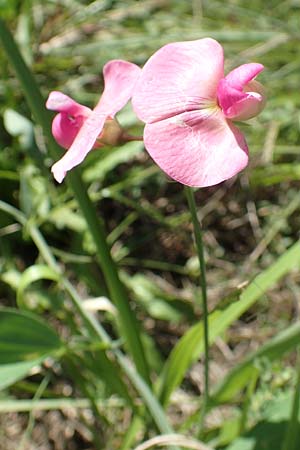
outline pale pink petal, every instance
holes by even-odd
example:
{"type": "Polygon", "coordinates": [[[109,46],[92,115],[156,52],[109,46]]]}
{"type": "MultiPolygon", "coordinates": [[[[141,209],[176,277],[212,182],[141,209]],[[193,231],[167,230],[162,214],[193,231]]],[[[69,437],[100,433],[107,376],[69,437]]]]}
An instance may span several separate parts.
{"type": "Polygon", "coordinates": [[[131,97],[137,80],[142,70],[136,64],[121,60],[112,60],[105,65],[103,69],[104,83],[104,91],[95,109],[104,113],[108,116],[112,117],[125,106],[131,97]]]}
{"type": "Polygon", "coordinates": [[[58,144],[64,148],[69,148],[72,144],[79,131],[80,127],[81,127],[84,120],[83,116],[76,117],[76,119],[72,119],[68,114],[64,113],[58,113],[54,118],[52,124],[52,133],[54,137],[58,144]]]}
{"type": "Polygon", "coordinates": [[[93,111],[85,121],[79,131],[73,143],[69,149],[61,159],[53,165],[51,170],[56,180],[60,183],[62,182],[66,174],[65,173],[81,163],[89,152],[93,147],[97,139],[103,128],[106,119],[106,115],[100,114],[96,111],[93,111]]]}
{"type": "Polygon", "coordinates": [[[146,63],[138,80],[132,99],[134,109],[139,118],[145,122],[150,123],[170,117],[176,114],[203,108],[216,104],[217,85],[220,79],[224,77],[223,66],[224,59],[222,46],[216,41],[209,38],[199,40],[167,44],[155,53],[146,63]]]}
{"type": "Polygon", "coordinates": [[[225,78],[230,86],[238,90],[242,91],[245,85],[255,78],[264,68],[263,64],[255,63],[247,63],[249,64],[244,64],[236,68],[229,73],[225,78]]]}
{"type": "Polygon", "coordinates": [[[74,117],[78,115],[82,115],[83,116],[88,115],[91,110],[87,107],[76,102],[68,96],[58,91],[52,91],[49,95],[46,104],[46,108],[54,111],[66,113],[74,117]]]}
{"type": "Polygon", "coordinates": [[[216,110],[208,112],[202,111],[187,112],[155,123],[145,125],[144,138],[145,146],[151,156],[163,171],[176,181],[189,186],[202,187],[214,185],[230,178],[242,170],[248,164],[248,152],[247,145],[242,134],[232,123],[227,121],[220,110],[216,110]]]}
{"type": "Polygon", "coordinates": [[[94,109],[84,121],[74,141],[69,149],[61,159],[53,165],[52,169],[55,179],[61,183],[65,176],[67,171],[80,164],[95,145],[97,139],[101,133],[106,119],[113,116],[127,103],[131,96],[136,81],[141,69],[134,64],[120,60],[113,60],[106,64],[103,71],[104,75],[105,88],[100,100],[94,109]]]}

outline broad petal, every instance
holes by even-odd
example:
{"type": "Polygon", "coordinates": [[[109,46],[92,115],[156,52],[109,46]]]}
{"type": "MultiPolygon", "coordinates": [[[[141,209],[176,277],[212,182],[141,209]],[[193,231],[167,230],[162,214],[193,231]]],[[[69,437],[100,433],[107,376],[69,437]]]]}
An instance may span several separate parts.
{"type": "Polygon", "coordinates": [[[230,86],[238,90],[242,91],[245,85],[255,78],[264,68],[263,64],[255,63],[247,63],[249,64],[244,64],[236,68],[229,73],[225,78],[230,86]]]}
{"type": "Polygon", "coordinates": [[[216,41],[210,38],[200,39],[200,40],[167,44],[159,50],[146,62],[136,86],[133,97],[133,108],[140,119],[147,123],[159,121],[177,114],[206,107],[216,103],[217,87],[219,80],[224,76],[223,71],[224,60],[222,46],[216,41]]]}
{"type": "Polygon", "coordinates": [[[46,104],[47,109],[59,112],[66,113],[74,117],[78,115],[85,116],[89,114],[91,110],[87,107],[78,103],[68,96],[58,91],[52,91],[49,95],[46,104]]]}
{"type": "Polygon", "coordinates": [[[81,163],[92,148],[93,148],[96,141],[103,128],[106,118],[106,114],[100,114],[94,110],[84,122],[70,148],[60,160],[53,165],[51,170],[56,180],[60,183],[62,182],[67,172],[81,163]]]}
{"type": "Polygon", "coordinates": [[[226,121],[220,109],[208,112],[200,111],[183,113],[172,118],[146,125],[144,133],[145,146],[151,156],[161,169],[172,178],[185,185],[197,187],[205,187],[215,185],[234,176],[248,164],[248,149],[242,133],[230,122],[226,121]]]}
{"type": "Polygon", "coordinates": [[[79,130],[82,125],[84,119],[81,115],[75,119],[70,118],[69,114],[63,113],[58,113],[54,118],[52,124],[52,133],[54,137],[58,144],[64,148],[69,148],[72,144],[79,131],[79,130]]]}
{"type": "Polygon", "coordinates": [[[132,95],[134,87],[139,76],[140,76],[141,70],[137,65],[123,60],[112,60],[105,65],[103,69],[104,81],[104,90],[99,102],[95,108],[98,112],[103,112],[108,116],[112,117],[126,105],[132,95]]]}

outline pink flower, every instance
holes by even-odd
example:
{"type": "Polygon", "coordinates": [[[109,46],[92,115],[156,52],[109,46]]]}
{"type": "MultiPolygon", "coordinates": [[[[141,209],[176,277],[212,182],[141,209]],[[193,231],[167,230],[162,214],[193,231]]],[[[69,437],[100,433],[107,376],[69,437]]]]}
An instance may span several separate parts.
{"type": "Polygon", "coordinates": [[[224,59],[222,46],[214,39],[206,38],[195,41],[172,43],[161,48],[148,60],[143,69],[135,87],[132,100],[134,109],[138,117],[146,123],[144,134],[145,147],[159,167],[172,178],[185,185],[203,187],[217,184],[233,176],[243,169],[248,164],[248,148],[242,133],[234,125],[231,120],[246,120],[258,114],[264,106],[265,101],[263,88],[258,82],[253,80],[264,68],[260,63],[245,64],[232,71],[224,79],[224,59]]]}
{"type": "Polygon", "coordinates": [[[51,92],[46,104],[47,108],[58,112],[53,121],[52,126],[52,133],[58,143],[63,147],[68,149],[64,156],[52,166],[52,171],[56,180],[61,183],[65,176],[67,171],[80,164],[92,149],[101,146],[101,143],[108,141],[115,144],[117,134],[123,132],[113,120],[116,113],[125,106],[132,94],[134,86],[141,70],[139,67],[134,64],[120,60],[114,60],[109,62],[104,66],[103,73],[105,87],[102,95],[97,105],[93,110],[76,102],[69,97],[57,91],[51,92]]]}

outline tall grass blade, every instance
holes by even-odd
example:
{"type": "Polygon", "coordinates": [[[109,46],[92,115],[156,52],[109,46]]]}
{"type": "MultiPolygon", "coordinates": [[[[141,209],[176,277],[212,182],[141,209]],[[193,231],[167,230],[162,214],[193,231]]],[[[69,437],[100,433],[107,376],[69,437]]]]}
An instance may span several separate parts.
{"type": "MultiPolygon", "coordinates": [[[[217,310],[210,314],[209,321],[209,326],[210,332],[209,339],[210,345],[236,320],[264,295],[266,291],[277,283],[286,273],[299,266],[300,262],[300,241],[298,241],[282,254],[275,262],[262,272],[233,300],[231,304],[222,311],[217,310]]],[[[203,328],[203,324],[199,323],[190,328],[173,349],[165,365],[161,379],[161,401],[166,406],[174,389],[182,382],[187,371],[192,363],[197,360],[204,350],[203,328]]]]}
{"type": "Polygon", "coordinates": [[[263,345],[258,350],[251,354],[241,363],[235,366],[233,370],[228,374],[220,386],[216,390],[211,399],[212,404],[217,404],[229,401],[235,398],[239,391],[245,387],[249,382],[250,377],[256,373],[259,373],[257,362],[261,360],[273,361],[281,358],[287,352],[295,349],[300,341],[300,322],[297,322],[278,334],[263,345]]]}

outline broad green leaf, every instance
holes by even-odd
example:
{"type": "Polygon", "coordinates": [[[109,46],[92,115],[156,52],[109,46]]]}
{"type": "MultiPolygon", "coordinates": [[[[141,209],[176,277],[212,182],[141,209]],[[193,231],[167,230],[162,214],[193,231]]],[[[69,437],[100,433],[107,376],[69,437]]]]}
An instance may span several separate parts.
{"type": "Polygon", "coordinates": [[[56,351],[62,350],[62,344],[59,338],[52,328],[37,316],[31,313],[20,311],[10,308],[0,308],[0,366],[3,365],[35,360],[42,357],[46,357],[56,351]]]}
{"type": "Polygon", "coordinates": [[[41,364],[46,357],[41,358],[35,359],[29,361],[25,361],[8,364],[0,364],[0,389],[3,389],[7,387],[24,378],[29,372],[33,368],[41,364]]]}
{"type": "MultiPolygon", "coordinates": [[[[292,246],[274,263],[256,277],[237,297],[233,302],[222,311],[216,311],[211,314],[209,318],[209,340],[211,344],[236,320],[258,300],[287,273],[291,270],[298,267],[300,263],[300,242],[298,241],[292,246]]],[[[204,350],[203,333],[203,328],[202,321],[188,330],[173,349],[162,373],[160,388],[161,402],[166,405],[173,391],[180,384],[191,364],[200,357],[204,350]]]]}

